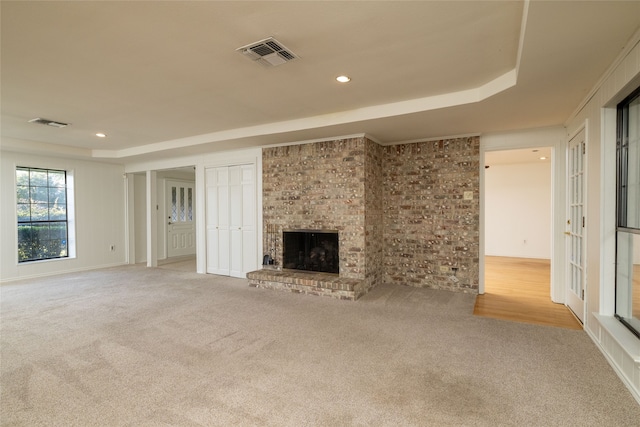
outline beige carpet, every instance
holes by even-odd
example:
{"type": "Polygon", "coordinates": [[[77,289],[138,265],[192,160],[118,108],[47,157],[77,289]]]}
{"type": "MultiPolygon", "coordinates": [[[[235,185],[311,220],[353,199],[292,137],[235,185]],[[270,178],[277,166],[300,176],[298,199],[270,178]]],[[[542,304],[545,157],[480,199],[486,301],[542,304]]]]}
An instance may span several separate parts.
{"type": "MultiPolygon", "coordinates": [[[[197,272],[196,259],[195,255],[190,256],[178,257],[171,258],[167,258],[163,260],[158,260],[158,267],[163,269],[180,271],[185,272],[197,272]]],[[[146,262],[139,265],[145,267],[146,266],[146,262]]]]}
{"type": "Polygon", "coordinates": [[[245,280],[138,266],[129,266],[6,284],[0,287],[1,426],[38,426],[354,426],[639,426],[640,407],[584,332],[510,322],[472,316],[474,296],[450,292],[381,285],[356,303],[247,287],[245,280]]]}

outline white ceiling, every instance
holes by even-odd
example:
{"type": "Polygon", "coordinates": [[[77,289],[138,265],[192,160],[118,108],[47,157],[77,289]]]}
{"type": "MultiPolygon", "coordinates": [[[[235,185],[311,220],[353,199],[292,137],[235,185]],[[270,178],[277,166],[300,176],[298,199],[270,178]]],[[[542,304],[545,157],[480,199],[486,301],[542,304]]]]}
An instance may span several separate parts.
{"type": "Polygon", "coordinates": [[[364,133],[382,143],[560,125],[569,118],[640,26],[640,1],[461,1],[249,2],[239,1],[153,2],[1,1],[1,119],[2,143],[5,148],[53,152],[125,162],[147,158],[161,158],[241,147],[317,139],[364,133]],[[236,53],[237,48],[272,35],[301,58],[269,70],[236,53]],[[62,129],[28,123],[35,116],[72,124],[62,129]],[[340,74],[348,74],[353,81],[340,85],[333,79],[340,74]],[[95,132],[106,132],[108,138],[95,138],[95,132]]]}

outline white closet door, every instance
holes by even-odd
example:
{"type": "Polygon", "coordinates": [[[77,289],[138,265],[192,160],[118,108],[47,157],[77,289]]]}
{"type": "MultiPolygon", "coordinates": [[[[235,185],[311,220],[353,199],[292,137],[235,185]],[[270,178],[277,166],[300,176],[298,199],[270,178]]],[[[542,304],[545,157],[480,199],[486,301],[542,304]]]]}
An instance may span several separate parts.
{"type": "Polygon", "coordinates": [[[246,165],[206,169],[207,204],[207,272],[215,274],[244,278],[247,272],[257,269],[257,230],[256,223],[257,219],[256,200],[255,165],[246,165]]]}
{"type": "Polygon", "coordinates": [[[207,272],[212,274],[229,275],[230,271],[229,242],[230,237],[229,232],[230,227],[229,220],[229,170],[225,167],[219,168],[211,168],[206,170],[206,189],[207,193],[206,208],[207,252],[207,272]]]}

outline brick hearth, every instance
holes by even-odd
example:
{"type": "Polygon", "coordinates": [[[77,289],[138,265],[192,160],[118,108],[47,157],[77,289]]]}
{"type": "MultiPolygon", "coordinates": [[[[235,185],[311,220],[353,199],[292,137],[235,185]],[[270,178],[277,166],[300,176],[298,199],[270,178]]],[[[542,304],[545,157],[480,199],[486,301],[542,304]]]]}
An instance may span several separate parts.
{"type": "Polygon", "coordinates": [[[348,300],[355,300],[362,295],[363,281],[358,279],[351,279],[340,277],[336,274],[313,272],[305,272],[290,270],[264,269],[248,273],[249,285],[255,287],[269,289],[285,290],[290,292],[333,297],[348,300]]]}

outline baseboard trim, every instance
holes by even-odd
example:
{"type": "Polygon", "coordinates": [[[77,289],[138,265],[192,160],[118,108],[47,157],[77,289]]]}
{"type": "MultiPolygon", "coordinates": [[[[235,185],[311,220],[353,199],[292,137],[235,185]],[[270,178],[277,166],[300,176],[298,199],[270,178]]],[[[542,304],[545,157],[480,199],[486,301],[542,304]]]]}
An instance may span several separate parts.
{"type": "Polygon", "coordinates": [[[0,280],[0,285],[8,284],[19,281],[39,278],[48,277],[72,273],[95,270],[106,268],[129,265],[129,264],[122,262],[117,263],[107,264],[96,266],[84,267],[52,272],[26,275],[13,278],[5,279],[0,280]]]}

